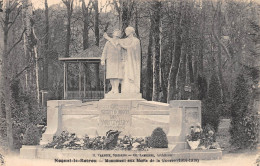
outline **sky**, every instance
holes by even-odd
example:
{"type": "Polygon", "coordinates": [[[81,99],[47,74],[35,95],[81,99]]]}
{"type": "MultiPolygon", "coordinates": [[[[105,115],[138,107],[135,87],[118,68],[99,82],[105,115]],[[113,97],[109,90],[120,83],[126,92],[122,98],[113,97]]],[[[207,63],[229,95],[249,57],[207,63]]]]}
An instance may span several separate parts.
{"type": "MultiPolygon", "coordinates": [[[[34,8],[44,8],[44,1],[46,0],[32,0],[32,5],[33,3],[34,8]]],[[[48,5],[50,6],[54,4],[57,4],[62,3],[62,0],[48,0],[48,5]]],[[[108,0],[99,0],[100,3],[103,4],[108,0]]],[[[86,2],[89,0],[85,0],[86,2]]]]}
{"type": "MultiPolygon", "coordinates": [[[[46,0],[32,0],[32,1],[34,8],[44,8],[44,1],[46,0]]],[[[48,5],[50,6],[54,4],[57,4],[62,3],[62,0],[48,0],[48,5]]],[[[100,0],[98,1],[102,4],[106,4],[104,3],[108,0],[100,0]]],[[[260,0],[252,0],[259,3],[260,3],[260,0]]],[[[237,0],[240,1],[251,1],[249,0],[237,0]]],[[[84,0],[87,1],[89,0],[84,0]]]]}

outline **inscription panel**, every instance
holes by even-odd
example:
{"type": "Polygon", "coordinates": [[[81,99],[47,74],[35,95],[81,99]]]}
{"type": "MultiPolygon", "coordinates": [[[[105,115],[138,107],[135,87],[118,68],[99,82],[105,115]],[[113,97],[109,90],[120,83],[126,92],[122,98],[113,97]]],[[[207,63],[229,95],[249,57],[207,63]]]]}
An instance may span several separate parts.
{"type": "Polygon", "coordinates": [[[131,115],[130,113],[131,107],[130,103],[108,103],[106,102],[99,106],[100,114],[99,122],[99,126],[103,129],[107,131],[110,130],[116,130],[123,131],[127,130],[127,128],[131,126],[132,121],[131,120],[131,115]]]}

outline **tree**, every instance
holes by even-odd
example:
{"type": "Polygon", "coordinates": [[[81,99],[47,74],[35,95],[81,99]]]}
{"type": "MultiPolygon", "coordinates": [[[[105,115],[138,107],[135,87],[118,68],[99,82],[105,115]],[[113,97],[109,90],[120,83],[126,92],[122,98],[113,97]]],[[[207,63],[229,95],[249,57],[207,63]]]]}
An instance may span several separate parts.
{"type": "Polygon", "coordinates": [[[82,0],[82,12],[83,16],[82,14],[83,18],[83,50],[87,49],[89,46],[89,31],[90,17],[92,9],[91,7],[90,9],[91,1],[91,0],[89,2],[87,6],[86,5],[85,0],[82,0]]]}
{"type": "Polygon", "coordinates": [[[43,71],[43,89],[48,90],[48,62],[49,46],[49,13],[48,4],[48,0],[45,0],[45,32],[44,49],[44,56],[43,60],[44,58],[43,71]]]}
{"type": "Polygon", "coordinates": [[[27,90],[31,93],[35,95],[35,99],[36,97],[39,104],[40,103],[39,84],[39,61],[37,49],[37,39],[34,29],[35,20],[34,22],[33,16],[32,5],[31,0],[23,0],[23,11],[25,34],[24,41],[25,45],[25,49],[24,49],[26,57],[28,60],[32,65],[31,70],[27,70],[30,75],[30,79],[32,79],[28,82],[31,84],[29,89],[27,90]]]}
{"type": "Polygon", "coordinates": [[[1,83],[1,97],[3,93],[4,95],[4,108],[6,116],[5,118],[6,124],[6,129],[8,144],[8,148],[10,152],[13,148],[13,132],[12,123],[13,125],[12,118],[11,99],[12,97],[10,91],[11,93],[11,86],[12,76],[10,70],[10,63],[11,59],[9,57],[10,54],[13,49],[21,42],[23,35],[25,31],[23,31],[19,39],[11,46],[8,45],[9,40],[9,36],[10,30],[16,21],[21,12],[22,8],[16,0],[12,0],[14,1],[6,1],[4,8],[3,21],[4,22],[1,22],[3,26],[3,51],[2,55],[1,78],[2,85],[1,83]],[[11,14],[15,13],[15,17],[11,20],[11,14]]]}
{"type": "Polygon", "coordinates": [[[230,130],[231,137],[230,141],[232,146],[236,149],[252,149],[256,147],[257,141],[257,137],[259,128],[258,124],[258,120],[256,116],[256,112],[253,108],[252,105],[252,101],[253,97],[251,91],[252,90],[248,81],[246,77],[245,73],[240,73],[237,78],[236,81],[235,90],[233,100],[230,107],[231,111],[231,124],[229,132],[230,130]]]}
{"type": "Polygon", "coordinates": [[[153,9],[151,9],[153,13],[151,17],[152,17],[151,21],[154,23],[152,23],[153,27],[153,32],[154,50],[155,51],[153,61],[153,91],[152,100],[155,101],[159,101],[160,87],[160,58],[161,54],[160,36],[161,15],[161,2],[159,1],[154,1],[151,7],[153,9]]]}
{"type": "Polygon", "coordinates": [[[73,4],[74,0],[62,0],[62,1],[65,5],[67,9],[67,21],[66,30],[67,28],[66,37],[65,53],[65,57],[69,57],[70,42],[71,40],[71,21],[73,10],[73,4]]]}
{"type": "MultiPolygon", "coordinates": [[[[222,67],[222,49],[221,44],[222,43],[218,42],[218,46],[217,47],[218,51],[217,56],[218,68],[218,72],[221,88],[221,92],[222,100],[225,101],[224,90],[225,85],[224,84],[223,74],[222,67]]],[[[221,38],[222,34],[222,20],[221,16],[222,18],[221,5],[222,5],[220,1],[219,0],[218,5],[216,12],[214,16],[213,21],[214,22],[215,22],[215,20],[214,20],[216,16],[215,15],[217,15],[217,23],[218,21],[217,29],[218,27],[217,32],[217,34],[216,35],[214,31],[214,27],[213,27],[212,28],[213,34],[215,34],[215,39],[218,41],[221,38]]],[[[214,23],[213,24],[211,25],[214,26],[214,23]]]]}
{"type": "Polygon", "coordinates": [[[94,26],[95,40],[95,45],[98,46],[99,46],[99,13],[98,0],[94,0],[93,2],[94,12],[95,10],[94,26]]]}
{"type": "Polygon", "coordinates": [[[172,59],[168,77],[167,82],[168,80],[168,85],[167,90],[168,94],[167,98],[167,102],[168,104],[170,100],[174,99],[174,95],[176,92],[176,84],[177,76],[179,68],[181,54],[182,40],[182,26],[181,28],[182,22],[182,2],[178,2],[178,7],[176,17],[176,21],[174,29],[175,29],[174,36],[175,34],[174,47],[174,56],[172,59]]]}
{"type": "Polygon", "coordinates": [[[124,38],[125,36],[125,32],[124,32],[127,27],[129,26],[132,16],[133,16],[134,6],[135,3],[134,0],[119,0],[119,2],[118,2],[115,0],[113,0],[113,3],[116,10],[118,14],[119,22],[119,26],[122,32],[124,38]]]}
{"type": "Polygon", "coordinates": [[[219,107],[221,103],[222,103],[221,98],[220,86],[218,78],[216,74],[217,73],[213,73],[210,81],[208,95],[204,102],[203,100],[202,120],[202,125],[205,126],[208,124],[212,126],[216,132],[218,131],[218,127],[220,120],[220,112],[219,107]]]}
{"type": "Polygon", "coordinates": [[[152,100],[153,88],[152,89],[153,85],[153,65],[152,61],[153,57],[152,49],[153,43],[153,29],[154,25],[153,27],[152,15],[150,15],[150,24],[149,33],[148,46],[147,57],[146,76],[146,87],[145,85],[146,89],[145,88],[146,95],[146,99],[148,100],[152,100]]]}

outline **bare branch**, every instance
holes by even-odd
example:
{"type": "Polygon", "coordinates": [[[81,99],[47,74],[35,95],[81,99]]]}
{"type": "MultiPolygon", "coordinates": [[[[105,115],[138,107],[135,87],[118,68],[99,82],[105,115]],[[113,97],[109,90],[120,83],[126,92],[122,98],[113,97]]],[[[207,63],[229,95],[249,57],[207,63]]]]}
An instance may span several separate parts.
{"type": "Polygon", "coordinates": [[[8,32],[12,26],[15,22],[17,18],[20,14],[21,10],[22,12],[22,7],[20,6],[18,10],[16,15],[15,16],[13,20],[8,27],[8,32]]]}
{"type": "Polygon", "coordinates": [[[118,13],[119,15],[121,11],[119,7],[117,2],[115,1],[117,0],[112,1],[114,2],[114,5],[118,13]]]}
{"type": "Polygon", "coordinates": [[[25,34],[26,29],[24,29],[19,39],[7,52],[5,56],[9,55],[12,50],[16,47],[16,45],[20,43],[23,38],[24,32],[25,34]]]}
{"type": "Polygon", "coordinates": [[[11,83],[12,82],[17,78],[25,71],[33,66],[33,63],[31,63],[25,67],[11,79],[11,83]]]}
{"type": "Polygon", "coordinates": [[[214,38],[223,49],[226,54],[230,60],[231,56],[227,48],[224,44],[218,37],[216,33],[214,28],[215,26],[214,21],[216,17],[217,9],[218,11],[218,5],[216,10],[215,7],[214,9],[213,1],[212,3],[213,11],[215,9],[215,10],[212,22],[212,33],[214,38]]]}
{"type": "Polygon", "coordinates": [[[10,11],[12,11],[20,4],[16,1],[14,1],[13,4],[10,5],[10,11]]]}

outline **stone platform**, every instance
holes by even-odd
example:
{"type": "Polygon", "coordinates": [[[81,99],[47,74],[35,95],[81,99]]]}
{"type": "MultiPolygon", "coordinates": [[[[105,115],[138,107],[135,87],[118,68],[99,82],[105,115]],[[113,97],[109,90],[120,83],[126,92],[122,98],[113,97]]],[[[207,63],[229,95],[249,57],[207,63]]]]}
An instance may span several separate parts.
{"type": "Polygon", "coordinates": [[[91,137],[95,137],[97,135],[104,136],[108,130],[117,130],[122,131],[121,135],[130,135],[136,137],[143,137],[150,136],[155,128],[160,127],[164,130],[167,135],[169,143],[174,143],[178,142],[181,149],[183,150],[186,142],[185,138],[191,125],[196,125],[201,123],[201,102],[196,100],[181,100],[171,101],[169,104],[143,100],[145,99],[104,99],[102,100],[83,103],[78,100],[52,100],[47,102],[47,129],[43,136],[40,144],[43,145],[52,141],[54,135],[59,135],[62,131],[66,130],[77,135],[82,136],[86,134],[91,137]]]}
{"type": "MultiPolygon", "coordinates": [[[[214,160],[222,158],[222,151],[217,149],[207,150],[191,150],[187,149],[176,151],[173,150],[175,145],[169,145],[169,148],[157,149],[149,149],[146,151],[139,151],[105,150],[84,150],[54,149],[43,148],[39,146],[36,146],[34,156],[31,153],[29,157],[25,152],[27,147],[24,147],[21,151],[20,158],[33,158],[46,159],[69,160],[76,160],[79,162],[85,162],[79,160],[95,160],[95,162],[106,162],[106,160],[113,160],[116,162],[116,160],[122,160],[117,162],[130,162],[131,159],[134,162],[150,162],[150,160],[158,161],[163,162],[179,162],[175,160],[214,160]]],[[[72,161],[73,163],[77,161],[72,161]]]]}
{"type": "Polygon", "coordinates": [[[97,152],[100,154],[106,153],[111,154],[115,154],[115,153],[127,155],[130,159],[132,154],[138,153],[142,154],[151,153],[158,157],[159,153],[163,152],[171,155],[172,156],[166,159],[176,159],[181,158],[190,159],[194,158],[201,159],[217,159],[221,158],[222,154],[221,150],[209,150],[205,151],[189,150],[186,140],[186,136],[190,131],[190,127],[201,123],[201,102],[197,100],[178,100],[170,101],[170,104],[143,100],[145,99],[113,99],[113,96],[109,96],[112,98],[101,99],[103,100],[82,103],[80,100],[52,100],[47,102],[47,128],[41,139],[40,145],[44,145],[53,141],[53,136],[58,135],[65,130],[71,133],[75,133],[79,137],[87,134],[90,138],[98,135],[101,136],[105,136],[108,130],[118,130],[122,132],[118,137],[123,137],[125,135],[130,135],[133,137],[140,137],[144,138],[151,135],[154,129],[161,126],[167,136],[170,149],[149,149],[149,151],[110,151],[104,150],[100,151],[92,150],[68,150],[46,149],[40,147],[34,148],[23,146],[20,154],[25,158],[29,158],[33,156],[37,158],[62,157],[60,158],[67,157],[73,158],[82,154],[82,158],[88,158],[97,152]]]}

